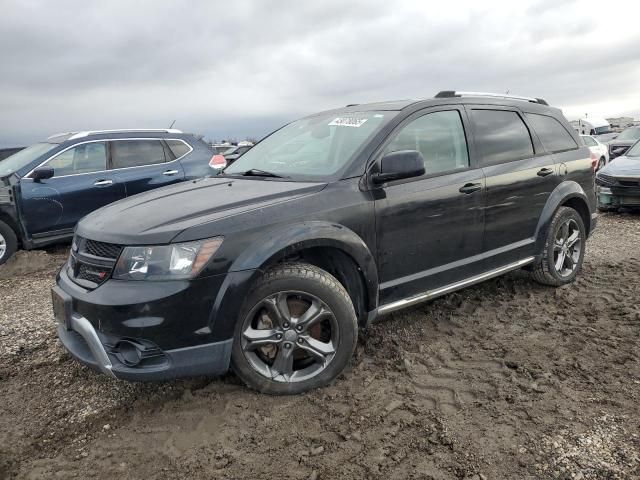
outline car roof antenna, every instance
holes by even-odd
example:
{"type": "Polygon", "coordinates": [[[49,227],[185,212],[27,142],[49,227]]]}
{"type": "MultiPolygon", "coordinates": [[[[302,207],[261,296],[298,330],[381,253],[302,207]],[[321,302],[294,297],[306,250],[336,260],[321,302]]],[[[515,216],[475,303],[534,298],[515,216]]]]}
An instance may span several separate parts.
{"type": "Polygon", "coordinates": [[[169,127],[169,129],[173,128],[174,124],[175,124],[176,120],[174,119],[169,127]]]}

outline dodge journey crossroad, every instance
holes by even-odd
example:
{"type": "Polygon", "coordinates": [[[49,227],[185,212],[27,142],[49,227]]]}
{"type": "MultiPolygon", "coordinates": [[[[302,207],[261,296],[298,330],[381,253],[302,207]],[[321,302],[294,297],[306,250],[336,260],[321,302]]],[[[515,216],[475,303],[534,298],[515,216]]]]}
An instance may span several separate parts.
{"type": "Polygon", "coordinates": [[[446,91],[424,101],[399,101],[350,106],[309,116],[287,125],[268,136],[217,175],[146,192],[103,207],[78,222],[68,260],[59,273],[52,294],[60,341],[77,360],[113,377],[129,380],[159,380],[184,376],[221,374],[231,368],[251,388],[274,394],[296,393],[328,384],[344,370],[355,349],[358,332],[380,316],[517,269],[528,269],[536,281],[556,287],[573,281],[580,270],[587,238],[595,227],[594,158],[560,112],[541,99],[446,91]]]}

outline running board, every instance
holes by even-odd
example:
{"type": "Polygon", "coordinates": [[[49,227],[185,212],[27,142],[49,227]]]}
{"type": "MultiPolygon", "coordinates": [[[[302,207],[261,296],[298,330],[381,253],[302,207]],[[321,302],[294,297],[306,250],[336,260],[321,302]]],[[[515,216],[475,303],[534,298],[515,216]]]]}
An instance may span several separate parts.
{"type": "Polygon", "coordinates": [[[433,290],[428,291],[417,295],[396,301],[379,307],[378,314],[384,314],[417,304],[446,294],[451,292],[501,275],[510,271],[518,269],[534,261],[534,257],[529,257],[507,265],[461,281],[433,290]]]}

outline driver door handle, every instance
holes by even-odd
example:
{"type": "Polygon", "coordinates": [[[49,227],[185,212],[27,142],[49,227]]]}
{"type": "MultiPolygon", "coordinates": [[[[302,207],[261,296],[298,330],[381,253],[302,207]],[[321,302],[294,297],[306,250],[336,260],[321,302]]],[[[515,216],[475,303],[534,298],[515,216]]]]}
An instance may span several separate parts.
{"type": "Polygon", "coordinates": [[[471,194],[482,189],[483,187],[481,183],[467,183],[459,189],[459,192],[467,194],[471,194]]]}
{"type": "Polygon", "coordinates": [[[178,170],[168,170],[164,172],[163,171],[163,175],[168,176],[172,176],[178,173],[178,170]]]}
{"type": "Polygon", "coordinates": [[[553,174],[553,169],[549,168],[541,168],[537,173],[537,175],[541,177],[545,177],[549,175],[553,174]]]}
{"type": "Polygon", "coordinates": [[[108,180],[98,180],[94,182],[94,186],[104,186],[111,185],[113,184],[113,180],[106,179],[108,180]]]}

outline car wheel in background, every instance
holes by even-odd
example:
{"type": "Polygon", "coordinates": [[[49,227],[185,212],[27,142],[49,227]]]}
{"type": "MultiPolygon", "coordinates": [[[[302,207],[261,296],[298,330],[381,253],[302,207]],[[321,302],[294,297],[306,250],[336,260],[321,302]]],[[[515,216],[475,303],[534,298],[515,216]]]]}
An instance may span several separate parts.
{"type": "Polygon", "coordinates": [[[338,376],[348,364],[356,347],[358,326],[355,311],[349,295],[341,284],[327,272],[310,264],[295,263],[279,265],[266,272],[247,298],[236,326],[232,354],[232,367],[236,373],[249,387],[264,393],[275,394],[295,394],[326,385],[338,376]]]}
{"type": "Polygon", "coordinates": [[[586,236],[583,220],[576,210],[568,207],[560,207],[554,216],[548,231],[541,260],[533,268],[533,278],[538,282],[546,285],[559,286],[573,282],[581,268],[584,256],[586,236]]]}
{"type": "Polygon", "coordinates": [[[4,264],[15,252],[17,249],[17,238],[12,228],[4,222],[0,221],[0,265],[4,264]]]}

